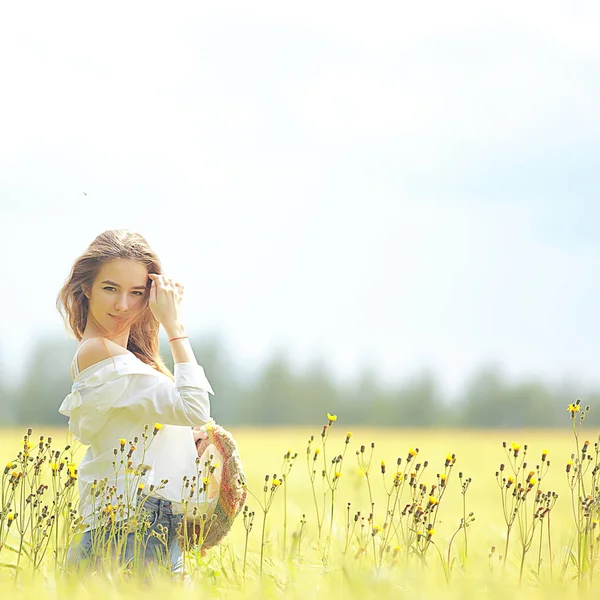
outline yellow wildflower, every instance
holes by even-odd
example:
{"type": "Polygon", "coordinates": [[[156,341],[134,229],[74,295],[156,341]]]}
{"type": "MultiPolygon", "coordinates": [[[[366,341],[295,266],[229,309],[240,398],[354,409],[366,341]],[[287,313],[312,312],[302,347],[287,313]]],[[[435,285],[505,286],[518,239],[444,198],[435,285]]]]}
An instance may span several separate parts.
{"type": "Polygon", "coordinates": [[[154,429],[155,431],[159,431],[163,428],[163,424],[159,423],[155,423],[154,429]]]}
{"type": "Polygon", "coordinates": [[[328,419],[330,424],[336,421],[337,419],[337,415],[333,415],[329,413],[327,413],[327,417],[328,419]]]}
{"type": "Polygon", "coordinates": [[[576,403],[572,404],[569,404],[566,411],[571,412],[571,416],[574,417],[575,413],[579,411],[580,411],[580,405],[576,403]]]}
{"type": "Polygon", "coordinates": [[[15,519],[15,514],[12,512],[11,512],[7,514],[7,519],[10,523],[11,522],[15,519]]]}
{"type": "Polygon", "coordinates": [[[417,454],[417,450],[413,449],[414,448],[409,448],[408,455],[409,453],[409,456],[413,457],[417,454]]]}
{"type": "Polygon", "coordinates": [[[438,504],[439,503],[438,499],[437,499],[433,496],[429,496],[429,504],[432,506],[434,506],[438,504]]]}
{"type": "Polygon", "coordinates": [[[280,486],[282,482],[280,479],[273,479],[272,481],[272,485],[276,487],[280,486]]]}
{"type": "Polygon", "coordinates": [[[336,479],[341,477],[342,475],[342,473],[338,471],[335,472],[335,477],[336,479]]]}

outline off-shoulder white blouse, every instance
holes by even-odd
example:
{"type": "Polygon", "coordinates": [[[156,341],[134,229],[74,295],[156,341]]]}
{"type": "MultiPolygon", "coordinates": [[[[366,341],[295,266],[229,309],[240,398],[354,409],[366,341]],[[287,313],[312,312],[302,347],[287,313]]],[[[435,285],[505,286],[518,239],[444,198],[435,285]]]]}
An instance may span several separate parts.
{"type": "MultiPolygon", "coordinates": [[[[141,480],[144,485],[144,493],[148,493],[151,485],[159,486],[162,479],[168,479],[166,486],[150,494],[173,502],[173,512],[182,512],[183,484],[184,476],[191,478],[198,475],[197,454],[191,427],[205,424],[210,418],[210,402],[208,393],[214,394],[202,367],[194,363],[175,363],[173,380],[142,362],[132,352],[105,359],[78,373],[76,353],[73,362],[75,377],[70,394],[66,396],[59,409],[60,413],[69,417],[69,428],[78,440],[89,446],[78,468],[78,481],[80,497],[79,512],[83,518],[84,530],[96,526],[100,500],[92,497],[92,487],[94,480],[100,481],[105,478],[116,488],[114,497],[136,498],[136,490],[130,488],[135,477],[126,474],[129,443],[137,435],[138,443],[130,459],[134,468],[142,463],[150,467],[141,480]],[[144,456],[142,433],[145,424],[149,424],[147,448],[144,456]],[[125,451],[121,454],[120,439],[126,439],[125,451]],[[155,423],[161,424],[162,428],[153,436],[155,423]],[[119,464],[124,456],[125,465],[119,464]]],[[[203,499],[196,497],[196,505],[203,499]]]]}

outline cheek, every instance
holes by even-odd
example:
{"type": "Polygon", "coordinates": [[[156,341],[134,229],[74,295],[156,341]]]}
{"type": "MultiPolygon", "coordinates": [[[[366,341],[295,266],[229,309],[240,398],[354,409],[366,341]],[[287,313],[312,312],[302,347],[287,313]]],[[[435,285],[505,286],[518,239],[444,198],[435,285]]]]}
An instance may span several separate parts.
{"type": "Polygon", "coordinates": [[[139,297],[136,304],[135,303],[136,308],[140,311],[142,311],[147,308],[147,298],[145,297],[139,297]]]}

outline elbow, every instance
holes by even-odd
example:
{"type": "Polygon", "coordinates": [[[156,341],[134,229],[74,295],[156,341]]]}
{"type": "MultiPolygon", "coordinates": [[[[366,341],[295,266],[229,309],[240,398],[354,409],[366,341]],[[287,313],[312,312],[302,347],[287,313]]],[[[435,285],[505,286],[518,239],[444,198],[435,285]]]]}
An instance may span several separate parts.
{"type": "Polygon", "coordinates": [[[203,392],[199,394],[195,393],[196,394],[183,395],[184,409],[189,423],[193,426],[202,426],[210,420],[210,401],[208,396],[208,392],[203,392]]]}

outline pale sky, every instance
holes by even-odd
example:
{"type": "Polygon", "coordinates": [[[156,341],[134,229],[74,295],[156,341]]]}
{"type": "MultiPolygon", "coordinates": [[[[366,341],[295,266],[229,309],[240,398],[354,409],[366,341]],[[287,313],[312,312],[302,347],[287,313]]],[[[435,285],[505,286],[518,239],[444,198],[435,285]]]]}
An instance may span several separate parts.
{"type": "Polygon", "coordinates": [[[235,362],[250,373],[277,349],[283,349],[297,366],[321,357],[341,379],[370,366],[387,381],[401,380],[428,366],[436,371],[443,385],[456,389],[481,365],[496,361],[515,377],[539,375],[552,381],[567,375],[598,384],[600,265],[598,178],[600,169],[600,3],[571,2],[372,2],[200,2],[4,3],[0,8],[0,248],[3,291],[0,295],[0,355],[3,371],[19,378],[37,335],[50,331],[66,336],[54,300],[76,257],[105,229],[124,227],[140,231],[161,256],[166,273],[185,284],[184,321],[190,333],[221,336],[235,362]]]}

